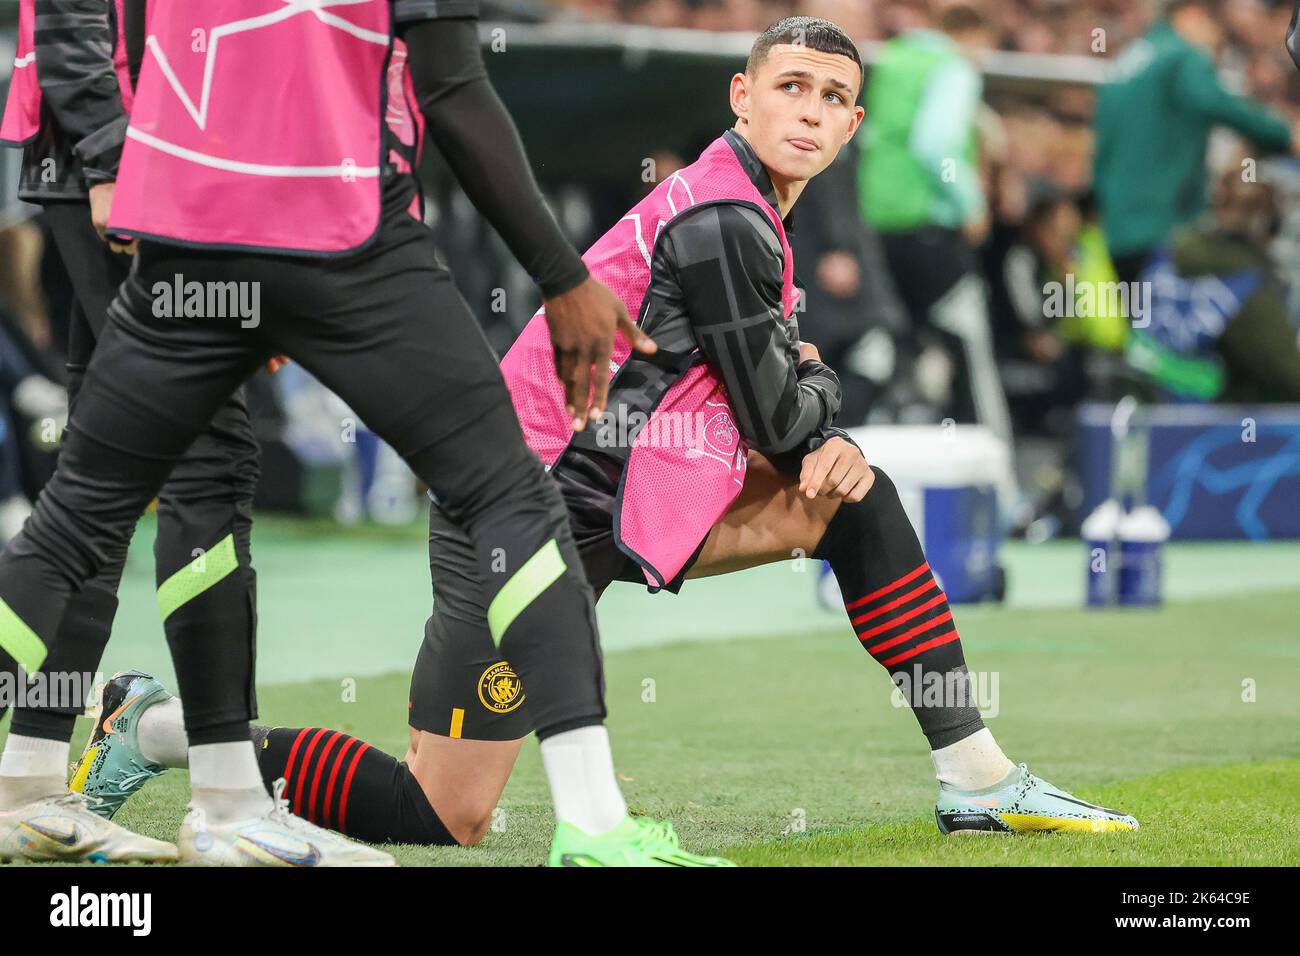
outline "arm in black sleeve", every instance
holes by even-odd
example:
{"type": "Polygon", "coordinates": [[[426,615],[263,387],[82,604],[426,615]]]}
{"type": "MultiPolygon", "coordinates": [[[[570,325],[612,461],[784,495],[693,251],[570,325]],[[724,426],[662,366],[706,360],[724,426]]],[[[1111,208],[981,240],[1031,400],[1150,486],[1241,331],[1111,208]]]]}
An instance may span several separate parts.
{"type": "Polygon", "coordinates": [[[402,36],[407,45],[413,85],[430,134],[475,207],[488,220],[548,298],[570,290],[586,280],[588,272],[577,251],[564,236],[541,195],[513,121],[488,79],[479,44],[475,19],[430,19],[402,25],[402,36]]]}
{"type": "Polygon", "coordinates": [[[146,41],[145,26],[147,0],[123,0],[123,31],[127,53],[128,69],[133,87],[137,85],[144,54],[146,41]]]}
{"type": "Polygon", "coordinates": [[[113,59],[116,42],[107,0],[35,0],[35,48],[38,78],[44,101],[71,142],[80,161],[88,185],[115,180],[128,121],[123,105],[113,59]]]}
{"type": "Polygon", "coordinates": [[[754,449],[770,457],[797,448],[832,422],[840,409],[841,393],[837,375],[821,362],[798,362],[797,329],[784,318],[781,300],[783,253],[773,227],[758,210],[737,204],[725,203],[705,206],[685,214],[668,227],[663,249],[675,268],[683,304],[701,350],[725,382],[740,432],[754,449]]]}
{"type": "Polygon", "coordinates": [[[803,461],[806,456],[816,451],[832,438],[839,438],[849,443],[861,453],[861,448],[846,430],[838,426],[828,425],[812,435],[802,444],[785,453],[768,456],[778,470],[790,475],[799,475],[802,469],[803,461]]]}

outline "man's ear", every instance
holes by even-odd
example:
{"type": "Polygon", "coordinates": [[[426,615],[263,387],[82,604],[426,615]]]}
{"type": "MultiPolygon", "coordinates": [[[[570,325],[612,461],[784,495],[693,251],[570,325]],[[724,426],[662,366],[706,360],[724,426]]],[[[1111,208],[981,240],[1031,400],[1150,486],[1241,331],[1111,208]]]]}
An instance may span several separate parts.
{"type": "Polygon", "coordinates": [[[741,72],[733,75],[730,86],[729,95],[730,105],[737,118],[743,122],[747,122],[750,110],[749,103],[749,94],[747,74],[741,72]]]}
{"type": "Polygon", "coordinates": [[[865,108],[859,105],[855,107],[855,117],[847,133],[844,144],[847,144],[853,137],[862,124],[865,114],[865,108]]]}

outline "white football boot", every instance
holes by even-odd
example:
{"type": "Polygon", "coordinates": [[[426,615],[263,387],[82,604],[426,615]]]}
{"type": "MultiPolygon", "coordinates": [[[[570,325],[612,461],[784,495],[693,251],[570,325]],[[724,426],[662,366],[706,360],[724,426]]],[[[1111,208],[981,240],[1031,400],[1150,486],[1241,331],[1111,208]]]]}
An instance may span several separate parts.
{"type": "Polygon", "coordinates": [[[396,861],[388,854],[311,823],[290,813],[286,802],[279,798],[282,787],[277,786],[275,807],[264,816],[222,824],[211,823],[201,810],[193,810],[183,821],[178,842],[182,862],[195,865],[224,866],[371,867],[397,866],[396,861]]]}
{"type": "Polygon", "coordinates": [[[134,862],[171,863],[178,860],[178,848],[170,843],[139,835],[92,812],[90,799],[80,793],[66,793],[38,800],[12,811],[0,813],[0,860],[118,863],[134,862]]]}

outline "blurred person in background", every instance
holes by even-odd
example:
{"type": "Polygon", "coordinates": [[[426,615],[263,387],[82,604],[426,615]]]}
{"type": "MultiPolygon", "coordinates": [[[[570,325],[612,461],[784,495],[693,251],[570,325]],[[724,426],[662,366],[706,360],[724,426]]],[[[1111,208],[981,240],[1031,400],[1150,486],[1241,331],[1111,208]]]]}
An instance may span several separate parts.
{"type": "Polygon", "coordinates": [[[1073,198],[1049,183],[1042,183],[1029,203],[1022,230],[990,272],[995,336],[1001,373],[1018,434],[1063,435],[1069,430],[1069,411],[1085,394],[1082,352],[1067,341],[1062,326],[1069,319],[1053,306],[1052,290],[1063,283],[1073,267],[1076,243],[1082,222],[1078,205],[1073,198]]]}
{"type": "Polygon", "coordinates": [[[52,379],[56,374],[44,353],[52,338],[49,317],[38,279],[44,245],[40,229],[27,215],[31,208],[12,200],[0,203],[0,548],[17,532],[31,510],[31,501],[51,468],[58,437],[66,420],[67,406],[65,388],[52,379]]]}
{"type": "Polygon", "coordinates": [[[1096,141],[1094,177],[1107,243],[1120,281],[1135,281],[1152,251],[1166,241],[1173,229],[1195,219],[1206,206],[1206,151],[1211,128],[1226,125],[1254,143],[1265,154],[1295,150],[1299,132],[1258,103],[1227,91],[1219,80],[1214,59],[1225,39],[1215,0],[1165,0],[1162,17],[1117,59],[1113,74],[1099,92],[1095,119],[1096,141]]]}
{"type": "Polygon", "coordinates": [[[975,249],[984,242],[990,225],[980,171],[977,122],[981,107],[982,80],[974,61],[995,39],[987,15],[976,5],[959,1],[935,5],[932,28],[911,29],[885,44],[870,77],[867,95],[868,132],[859,171],[859,196],[864,217],[881,235],[886,258],[916,333],[943,348],[937,363],[921,361],[921,369],[939,367],[929,391],[945,415],[961,422],[980,422],[1010,444],[1010,421],[993,354],[985,293],[975,249]]]}
{"type": "Polygon", "coordinates": [[[1267,182],[1244,182],[1237,169],[1230,169],[1219,178],[1209,221],[1177,232],[1168,250],[1159,250],[1141,279],[1151,282],[1150,324],[1132,329],[1125,354],[1152,397],[1166,401],[1203,402],[1300,402],[1300,354],[1296,329],[1286,309],[1283,286],[1268,250],[1281,220],[1274,190],[1267,182]]]}
{"type": "Polygon", "coordinates": [[[33,457],[39,453],[52,453],[66,421],[67,408],[65,388],[43,375],[30,347],[0,307],[0,548],[18,532],[31,510],[30,497],[36,493],[32,473],[33,457]]]}

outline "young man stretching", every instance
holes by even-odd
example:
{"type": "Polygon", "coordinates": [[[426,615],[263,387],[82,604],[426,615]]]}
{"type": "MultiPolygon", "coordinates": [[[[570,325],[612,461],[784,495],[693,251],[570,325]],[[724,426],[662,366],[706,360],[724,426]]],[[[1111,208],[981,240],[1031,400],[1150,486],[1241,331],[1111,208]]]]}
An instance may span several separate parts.
{"type": "MultiPolygon", "coordinates": [[[[653,357],[617,350],[608,412],[601,425],[571,434],[540,314],[502,362],[530,447],[543,458],[562,493],[588,578],[598,595],[614,580],[641,580],[652,590],[678,590],[684,581],[787,559],[799,551],[831,562],[859,642],[894,676],[906,675],[918,689],[937,677],[963,687],[967,670],[952,615],[891,482],[832,424],[839,407],[839,382],[810,346],[798,343],[792,262],[785,234],[792,207],[807,181],[827,166],[858,128],[862,68],[854,45],[833,23],[802,17],[780,21],[761,35],[730,91],[737,124],[628,213],[584,257],[594,274],[605,277],[660,348],[653,357]],[[643,422],[634,434],[620,435],[620,422],[643,422]]],[[[470,844],[482,839],[531,723],[523,685],[491,639],[490,615],[469,542],[436,504],[431,513],[431,559],[435,604],[411,684],[410,747],[404,764],[347,735],[319,728],[256,730],[265,784],[283,779],[292,811],[369,841],[470,844]]],[[[917,693],[912,708],[930,745],[941,788],[935,816],[944,833],[1137,829],[1134,818],[1075,799],[1009,762],[967,699],[924,704],[917,693]]],[[[93,739],[87,753],[113,752],[114,767],[180,765],[181,750],[167,747],[169,729],[179,725],[181,705],[148,677],[123,674],[110,689],[115,700],[140,693],[138,732],[93,739]]],[[[590,834],[626,812],[621,800],[600,808],[588,826],[561,825],[552,848],[552,862],[584,866],[601,840],[590,834]]],[[[145,778],[99,771],[83,783],[110,814],[145,778]]],[[[677,853],[662,862],[690,866],[695,860],[677,853]]]]}

